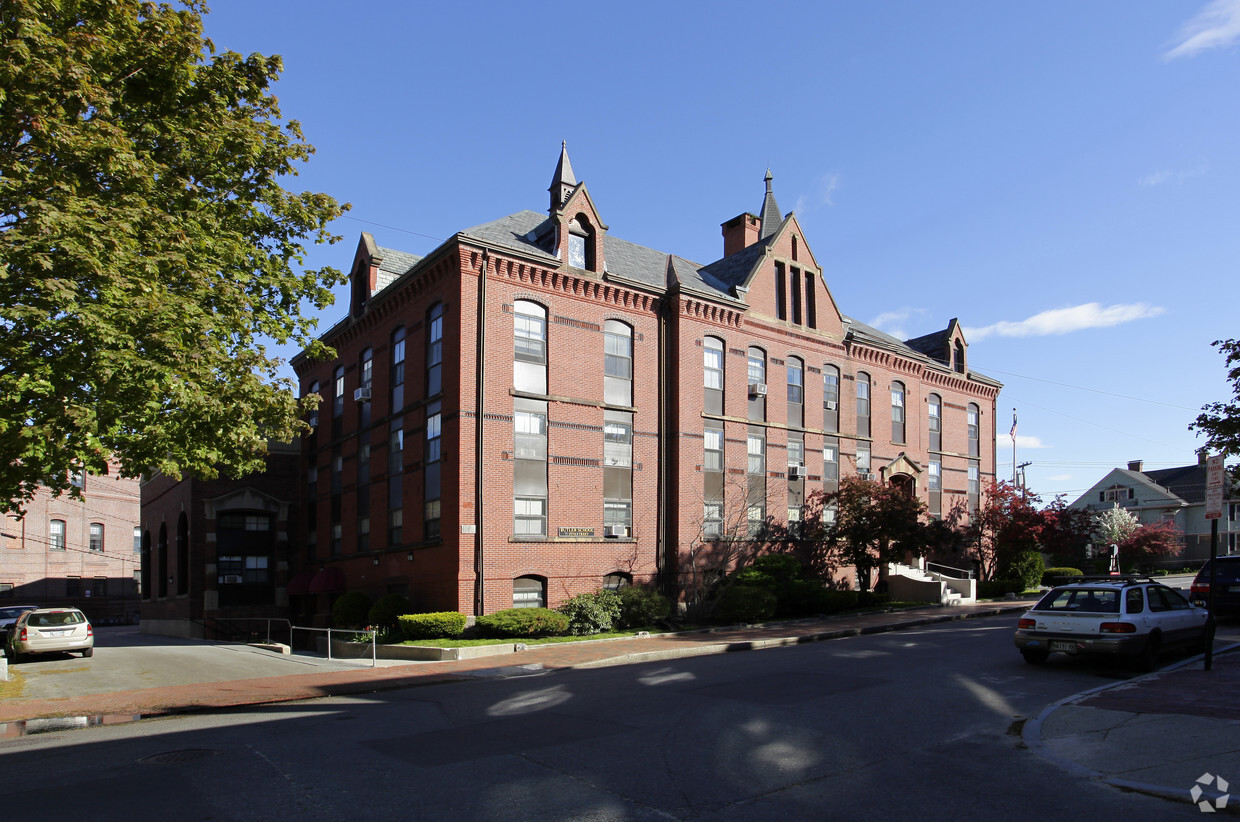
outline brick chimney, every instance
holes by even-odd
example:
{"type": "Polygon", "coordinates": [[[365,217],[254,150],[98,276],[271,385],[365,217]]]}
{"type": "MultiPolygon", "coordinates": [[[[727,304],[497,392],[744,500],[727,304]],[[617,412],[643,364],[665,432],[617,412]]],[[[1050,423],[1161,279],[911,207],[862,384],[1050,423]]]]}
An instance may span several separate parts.
{"type": "Polygon", "coordinates": [[[1208,457],[1205,451],[1198,452],[1198,465],[1206,465],[1208,461],[1208,457]]]}
{"type": "Polygon", "coordinates": [[[1143,460],[1136,460],[1134,461],[1129,461],[1127,465],[1128,470],[1140,473],[1143,471],[1143,460]]]}
{"type": "Polygon", "coordinates": [[[746,212],[722,224],[722,233],[724,240],[724,257],[727,257],[755,243],[759,239],[761,227],[759,218],[746,212]]]}

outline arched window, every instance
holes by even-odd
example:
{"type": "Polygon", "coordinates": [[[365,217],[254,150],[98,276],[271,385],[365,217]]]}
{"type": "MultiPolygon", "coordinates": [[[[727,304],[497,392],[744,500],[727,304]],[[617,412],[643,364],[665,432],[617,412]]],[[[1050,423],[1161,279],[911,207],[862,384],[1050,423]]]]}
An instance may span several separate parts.
{"type": "Polygon", "coordinates": [[[437,303],[429,309],[427,323],[427,397],[433,397],[442,392],[442,374],[443,352],[444,318],[445,309],[442,303],[437,303]]]}
{"type": "Polygon", "coordinates": [[[178,595],[185,595],[189,593],[189,560],[190,556],[188,526],[188,519],[185,512],[181,512],[178,518],[176,541],[177,560],[176,575],[176,590],[178,595]]]}
{"type": "Polygon", "coordinates": [[[965,354],[965,348],[961,341],[957,340],[954,345],[953,350],[953,366],[955,371],[959,373],[965,373],[966,369],[965,354]]]}
{"type": "Polygon", "coordinates": [[[514,388],[534,393],[545,394],[547,389],[546,369],[548,361],[547,342],[547,313],[545,307],[533,302],[518,299],[514,304],[514,388]]]}
{"type": "Polygon", "coordinates": [[[546,591],[546,581],[540,577],[528,576],[523,576],[515,579],[513,583],[513,608],[541,608],[547,606],[546,591]]]}
{"type": "Polygon", "coordinates": [[[856,391],[857,435],[869,437],[871,433],[870,414],[870,375],[865,372],[857,372],[855,381],[856,391]]]}
{"type": "Polygon", "coordinates": [[[394,330],[391,336],[391,368],[390,379],[391,401],[390,411],[395,414],[404,408],[405,358],[406,332],[403,325],[394,330]]]}
{"type": "Polygon", "coordinates": [[[569,257],[568,262],[571,267],[589,270],[595,270],[595,233],[587,217],[583,214],[578,214],[569,224],[569,257]]]}
{"type": "Polygon", "coordinates": [[[708,336],[703,340],[704,373],[704,413],[722,415],[724,407],[724,342],[717,338],[708,336]]]}
{"type": "Polygon", "coordinates": [[[604,324],[604,401],[611,404],[631,406],[633,399],[632,387],[633,373],[633,329],[625,323],[615,320],[607,320],[604,324]]]}
{"type": "Polygon", "coordinates": [[[617,590],[623,587],[632,585],[632,578],[631,574],[624,572],[614,572],[604,576],[602,586],[603,590],[617,590]]]}
{"type": "Polygon", "coordinates": [[[969,456],[976,457],[980,455],[979,426],[980,409],[976,404],[970,403],[967,408],[967,431],[969,452],[969,456]]]}
{"type": "Polygon", "coordinates": [[[906,394],[904,384],[898,381],[893,381],[890,388],[891,398],[891,419],[892,441],[896,443],[906,443],[906,429],[905,408],[906,394]]]}
{"type": "Polygon", "coordinates": [[[942,401],[940,396],[936,394],[930,394],[928,398],[928,411],[929,451],[942,451],[942,441],[941,437],[942,427],[942,401]]]}

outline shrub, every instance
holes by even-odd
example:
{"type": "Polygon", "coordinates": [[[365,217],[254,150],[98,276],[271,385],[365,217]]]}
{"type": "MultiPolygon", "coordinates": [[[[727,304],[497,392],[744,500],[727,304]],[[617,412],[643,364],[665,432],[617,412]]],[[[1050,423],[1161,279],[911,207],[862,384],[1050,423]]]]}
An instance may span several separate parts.
{"type": "Polygon", "coordinates": [[[368,615],[370,624],[378,626],[395,627],[398,622],[398,618],[402,615],[410,613],[413,609],[406,596],[399,594],[389,594],[376,601],[369,611],[368,615]]]}
{"type": "Polygon", "coordinates": [[[715,620],[727,623],[747,623],[765,620],[774,615],[778,603],[776,595],[762,587],[740,584],[734,584],[725,591],[717,601],[713,613],[715,620]]]}
{"type": "Polygon", "coordinates": [[[828,614],[841,612],[856,607],[859,600],[860,592],[849,590],[824,589],[822,593],[823,613],[828,614]]]}
{"type": "Polygon", "coordinates": [[[985,599],[1003,598],[1007,593],[1021,593],[1025,588],[1023,580],[1015,579],[1007,579],[1003,580],[996,580],[982,581],[978,583],[978,597],[985,599]]]}
{"type": "Polygon", "coordinates": [[[362,628],[366,626],[372,602],[369,596],[361,592],[348,592],[337,598],[332,607],[332,619],[334,627],[341,628],[362,628]]]}
{"type": "Polygon", "coordinates": [[[593,592],[580,594],[568,600],[556,610],[568,618],[568,632],[574,635],[588,635],[611,631],[621,615],[621,600],[615,592],[610,590],[601,590],[593,592]]]}
{"type": "Polygon", "coordinates": [[[1040,553],[1033,551],[1022,551],[1012,557],[1003,573],[1004,578],[1020,580],[1022,586],[1021,591],[1037,587],[1040,583],[1044,572],[1044,561],[1040,553]]]}
{"type": "Polygon", "coordinates": [[[1082,571],[1078,569],[1070,567],[1050,567],[1045,569],[1042,575],[1041,584],[1045,586],[1053,586],[1060,583],[1056,579],[1060,577],[1077,576],[1082,576],[1082,571]]]}
{"type": "Polygon", "coordinates": [[[410,640],[446,638],[459,636],[465,628],[467,619],[464,614],[457,612],[438,612],[419,614],[403,614],[398,617],[398,623],[403,637],[410,640]]]}
{"type": "Polygon", "coordinates": [[[479,634],[484,637],[495,638],[525,638],[562,635],[568,632],[569,620],[565,615],[553,610],[542,608],[513,608],[478,617],[475,624],[479,634]]]}
{"type": "Polygon", "coordinates": [[[890,602],[890,594],[880,593],[871,590],[857,591],[857,607],[867,608],[884,607],[890,602]]]}
{"type": "Polygon", "coordinates": [[[671,602],[664,596],[655,591],[645,588],[629,585],[621,587],[617,592],[620,602],[619,628],[637,628],[648,627],[668,617],[671,611],[671,602]]]}

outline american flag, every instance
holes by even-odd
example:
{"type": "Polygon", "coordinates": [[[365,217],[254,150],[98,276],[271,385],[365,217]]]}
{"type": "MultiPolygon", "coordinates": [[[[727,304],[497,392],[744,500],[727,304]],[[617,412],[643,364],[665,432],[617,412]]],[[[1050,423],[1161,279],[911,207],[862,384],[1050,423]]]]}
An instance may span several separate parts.
{"type": "Polygon", "coordinates": [[[1012,426],[1009,432],[1009,435],[1015,442],[1017,434],[1017,417],[1015,413],[1014,413],[1012,426]]]}

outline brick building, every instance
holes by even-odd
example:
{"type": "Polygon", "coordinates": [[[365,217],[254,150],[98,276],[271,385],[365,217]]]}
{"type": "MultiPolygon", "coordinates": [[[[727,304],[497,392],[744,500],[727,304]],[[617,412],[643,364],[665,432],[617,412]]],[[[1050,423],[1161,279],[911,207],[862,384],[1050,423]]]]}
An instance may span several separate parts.
{"type": "Polygon", "coordinates": [[[141,488],[141,525],[138,546],[141,553],[141,616],[143,632],[200,637],[228,637],[243,631],[263,629],[265,620],[289,618],[290,544],[296,537],[299,445],[270,443],[265,471],[239,479],[219,478],[208,480],[187,476],[180,481],[159,473],[144,479],[141,488]]]}
{"type": "Polygon", "coordinates": [[[766,518],[797,520],[806,496],[853,471],[901,485],[944,513],[955,497],[976,497],[982,482],[994,477],[996,381],[968,369],[966,341],[956,320],[936,334],[902,342],[840,313],[794,214],[780,215],[768,171],[762,208],[723,222],[723,257],[707,266],[615,238],[562,149],[545,212],[524,211],[459,232],[423,258],[385,248],[363,233],[352,263],[349,314],[321,337],[338,355],[333,361],[293,358],[303,392],[324,398],[302,447],[301,490],[306,539],[290,550],[303,585],[330,572],[335,586],[372,594],[403,592],[421,609],[487,613],[516,605],[556,604],[577,593],[626,582],[656,582],[672,593],[683,586],[687,546],[719,530],[736,505],[756,527],[766,518]]]}
{"type": "Polygon", "coordinates": [[[7,514],[0,523],[0,603],[79,607],[94,623],[137,622],[139,597],[137,574],[140,567],[136,529],[139,521],[139,480],[122,478],[114,467],[107,475],[82,475],[76,481],[84,497],[75,500],[68,495],[55,496],[46,488],[41,488],[26,506],[23,518],[7,514]]]}

